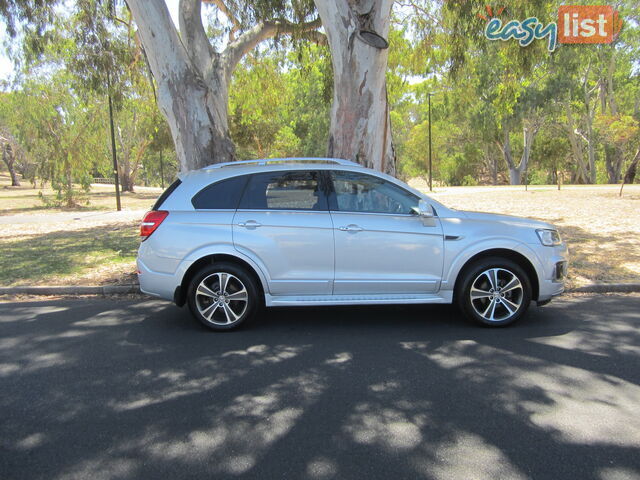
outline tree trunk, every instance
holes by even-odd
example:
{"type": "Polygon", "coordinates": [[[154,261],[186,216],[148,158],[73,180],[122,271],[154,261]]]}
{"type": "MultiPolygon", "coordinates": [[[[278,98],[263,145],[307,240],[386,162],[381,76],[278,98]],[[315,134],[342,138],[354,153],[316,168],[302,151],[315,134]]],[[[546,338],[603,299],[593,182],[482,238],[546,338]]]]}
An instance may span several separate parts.
{"type": "Polygon", "coordinates": [[[620,190],[619,195],[622,196],[623,188],[625,184],[633,184],[635,180],[636,175],[638,166],[640,162],[640,149],[638,149],[624,176],[623,179],[620,190]]]}
{"type": "Polygon", "coordinates": [[[387,66],[388,50],[370,46],[359,37],[359,30],[374,31],[386,39],[389,29],[392,0],[315,0],[331,49],[334,78],[334,88],[328,149],[328,156],[353,160],[367,167],[395,175],[395,152],[393,146],[385,77],[387,66]]]}
{"type": "Polygon", "coordinates": [[[608,176],[608,182],[611,184],[616,184],[620,181],[624,160],[623,151],[618,147],[609,145],[605,145],[605,164],[608,176]]]}
{"type": "Polygon", "coordinates": [[[75,207],[76,203],[74,198],[73,183],[72,171],[71,166],[71,154],[67,154],[67,159],[64,165],[65,185],[65,190],[64,196],[66,201],[65,206],[69,208],[75,207]]]}
{"type": "Polygon", "coordinates": [[[640,148],[636,153],[634,158],[628,168],[623,179],[623,183],[633,184],[637,173],[638,164],[640,163],[640,148]]]}
{"type": "Polygon", "coordinates": [[[15,152],[13,148],[10,143],[5,143],[2,150],[2,154],[3,160],[7,167],[11,178],[11,186],[20,186],[20,182],[17,175],[15,168],[15,152]]]}
{"type": "Polygon", "coordinates": [[[585,117],[586,131],[587,153],[589,172],[589,183],[596,184],[597,180],[596,176],[595,157],[593,126],[594,111],[591,107],[591,101],[588,87],[585,81],[584,88],[584,92],[586,112],[585,117]]]}
{"type": "Polygon", "coordinates": [[[231,161],[235,159],[234,146],[230,138],[227,117],[228,79],[219,64],[219,56],[212,49],[204,33],[200,19],[200,1],[195,3],[181,2],[181,15],[184,8],[191,7],[184,22],[186,32],[179,38],[164,0],[127,0],[136,23],[153,74],[158,86],[158,103],[169,124],[174,142],[181,171],[197,169],[213,163],[231,161]],[[190,38],[193,43],[189,53],[185,46],[190,38]],[[196,22],[191,20],[197,15],[196,22]]]}
{"type": "Polygon", "coordinates": [[[523,171],[518,168],[510,168],[509,171],[510,181],[510,185],[521,185],[522,183],[522,175],[523,171]]]}
{"type": "Polygon", "coordinates": [[[509,169],[510,185],[520,185],[522,182],[522,177],[528,166],[532,146],[539,127],[534,123],[529,123],[525,118],[523,129],[524,144],[522,156],[518,165],[515,164],[510,144],[509,130],[503,126],[503,138],[502,142],[498,141],[496,142],[503,153],[505,160],[509,169]]]}
{"type": "Polygon", "coordinates": [[[487,167],[490,173],[491,177],[492,185],[497,185],[498,181],[498,163],[496,155],[491,150],[491,144],[487,143],[484,143],[484,160],[487,167]]]}
{"type": "Polygon", "coordinates": [[[130,174],[130,170],[123,170],[122,175],[120,175],[120,183],[122,192],[125,192],[134,193],[134,184],[130,174]]]}
{"type": "Polygon", "coordinates": [[[493,165],[492,172],[492,184],[497,186],[498,182],[498,162],[496,156],[492,156],[493,165]]]}
{"type": "Polygon", "coordinates": [[[585,164],[583,150],[578,136],[576,133],[576,128],[569,100],[565,100],[565,107],[567,118],[567,125],[566,125],[569,141],[571,148],[571,154],[574,160],[576,166],[576,170],[573,179],[575,183],[596,183],[595,180],[591,182],[591,177],[595,178],[595,164],[593,168],[592,175],[589,175],[588,171],[591,167],[591,156],[589,159],[588,168],[585,164]]]}
{"type": "Polygon", "coordinates": [[[529,124],[525,118],[523,129],[523,151],[521,159],[517,169],[519,173],[520,181],[521,181],[522,174],[527,172],[531,154],[533,143],[539,127],[535,124],[529,124]]]}

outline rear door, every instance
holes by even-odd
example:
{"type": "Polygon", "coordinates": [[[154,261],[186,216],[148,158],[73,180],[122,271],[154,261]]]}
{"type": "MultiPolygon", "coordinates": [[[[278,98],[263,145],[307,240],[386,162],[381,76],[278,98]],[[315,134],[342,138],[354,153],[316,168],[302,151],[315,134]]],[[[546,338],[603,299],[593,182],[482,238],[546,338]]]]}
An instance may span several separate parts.
{"type": "Polygon", "coordinates": [[[442,273],[443,257],[443,238],[441,226],[437,217],[425,220],[414,212],[420,199],[412,193],[387,180],[365,173],[349,171],[331,171],[330,175],[331,187],[329,202],[334,225],[335,249],[335,269],[334,294],[416,294],[431,293],[438,290],[442,273]]]}
{"type": "Polygon", "coordinates": [[[331,294],[334,270],[334,249],[332,220],[329,212],[324,177],[317,171],[303,170],[279,171],[251,175],[245,189],[233,222],[233,241],[236,249],[261,263],[269,278],[270,294],[277,295],[331,294]]]}

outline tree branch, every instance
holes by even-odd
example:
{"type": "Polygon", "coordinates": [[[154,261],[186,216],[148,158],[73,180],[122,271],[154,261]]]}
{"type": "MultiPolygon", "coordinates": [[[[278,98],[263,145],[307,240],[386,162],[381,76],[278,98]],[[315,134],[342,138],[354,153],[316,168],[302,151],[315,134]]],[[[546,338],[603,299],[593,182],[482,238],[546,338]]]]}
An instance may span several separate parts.
{"type": "Polygon", "coordinates": [[[125,0],[138,27],[137,32],[142,41],[151,70],[156,80],[160,83],[166,71],[175,69],[186,70],[190,69],[189,57],[172,21],[165,0],[125,0]]]}
{"type": "Polygon", "coordinates": [[[202,0],[203,3],[213,4],[217,6],[219,10],[223,13],[232,24],[232,28],[229,34],[230,41],[235,41],[235,33],[241,29],[241,25],[239,21],[236,17],[226,5],[223,0],[202,0]]]}
{"type": "Polygon", "coordinates": [[[328,41],[327,36],[323,33],[316,30],[311,30],[313,31],[309,31],[301,33],[300,37],[310,41],[318,45],[324,45],[324,46],[328,45],[328,41]]]}
{"type": "Polygon", "coordinates": [[[202,76],[206,76],[206,72],[212,62],[215,52],[209,41],[203,26],[201,16],[201,0],[180,0],[179,7],[179,24],[180,34],[184,45],[195,66],[197,67],[202,76]]]}
{"type": "Polygon", "coordinates": [[[231,74],[235,67],[244,55],[253,49],[260,42],[280,35],[296,33],[307,34],[315,30],[320,27],[322,23],[320,18],[317,18],[312,21],[299,24],[294,23],[287,20],[277,19],[268,21],[260,22],[250,29],[243,33],[234,41],[230,43],[222,53],[225,72],[225,76],[229,79],[231,74]]]}

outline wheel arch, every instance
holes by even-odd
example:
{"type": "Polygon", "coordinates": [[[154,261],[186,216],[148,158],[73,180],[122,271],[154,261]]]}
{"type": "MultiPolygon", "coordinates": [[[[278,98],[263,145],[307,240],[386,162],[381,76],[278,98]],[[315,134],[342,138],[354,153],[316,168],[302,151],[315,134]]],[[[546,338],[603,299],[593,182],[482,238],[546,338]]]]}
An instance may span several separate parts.
{"type": "Polygon", "coordinates": [[[536,269],[530,259],[521,253],[515,250],[506,248],[494,248],[481,251],[470,257],[463,265],[456,276],[455,284],[453,289],[454,301],[457,294],[458,288],[467,270],[480,259],[492,257],[501,257],[512,261],[521,267],[527,275],[531,284],[532,292],[532,300],[537,300],[539,295],[539,279],[536,269]]]}
{"type": "Polygon", "coordinates": [[[217,263],[224,262],[232,263],[245,269],[248,274],[252,276],[258,287],[261,298],[264,298],[265,288],[264,279],[256,267],[238,256],[225,253],[215,253],[206,255],[193,262],[185,272],[180,283],[176,288],[174,294],[174,302],[179,306],[183,306],[186,302],[188,286],[191,281],[196,274],[205,266],[217,263]]]}

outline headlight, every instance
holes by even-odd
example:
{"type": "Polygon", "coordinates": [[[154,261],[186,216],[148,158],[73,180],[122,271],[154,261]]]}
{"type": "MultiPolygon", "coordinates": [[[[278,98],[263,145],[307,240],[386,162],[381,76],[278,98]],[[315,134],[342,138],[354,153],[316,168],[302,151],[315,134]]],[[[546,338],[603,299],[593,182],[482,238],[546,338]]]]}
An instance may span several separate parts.
{"type": "Polygon", "coordinates": [[[556,246],[561,244],[562,242],[561,238],[559,234],[556,230],[546,229],[537,229],[536,232],[541,242],[545,246],[556,246]]]}

